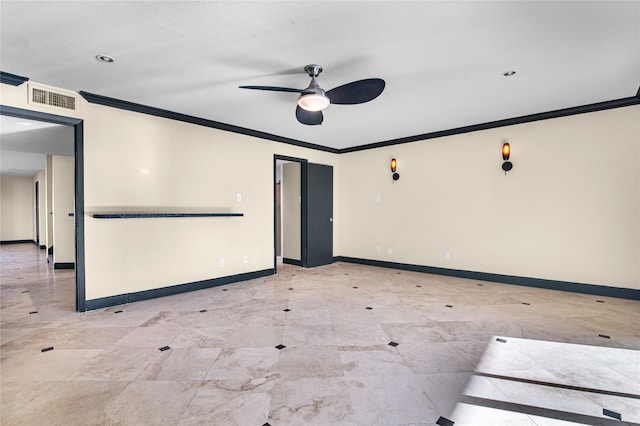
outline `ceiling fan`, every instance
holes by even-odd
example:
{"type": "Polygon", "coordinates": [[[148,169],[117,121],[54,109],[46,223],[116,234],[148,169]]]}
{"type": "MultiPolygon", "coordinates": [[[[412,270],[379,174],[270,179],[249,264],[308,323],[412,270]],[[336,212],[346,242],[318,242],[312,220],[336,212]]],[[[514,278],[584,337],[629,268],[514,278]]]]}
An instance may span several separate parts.
{"type": "Polygon", "coordinates": [[[239,86],[239,88],[272,91],[300,93],[296,110],[296,117],[299,122],[306,125],[320,125],[323,121],[323,115],[322,110],[332,104],[353,105],[368,102],[379,96],[385,88],[385,81],[378,78],[367,79],[351,82],[326,91],[319,86],[316,79],[323,70],[321,65],[311,64],[304,67],[305,72],[312,78],[308,87],[303,89],[269,86],[239,86]]]}

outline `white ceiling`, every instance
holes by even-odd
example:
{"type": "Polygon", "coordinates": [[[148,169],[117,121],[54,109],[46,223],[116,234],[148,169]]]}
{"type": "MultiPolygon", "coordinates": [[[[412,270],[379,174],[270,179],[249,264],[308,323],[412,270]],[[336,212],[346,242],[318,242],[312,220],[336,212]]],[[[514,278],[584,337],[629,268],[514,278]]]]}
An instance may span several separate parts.
{"type": "Polygon", "coordinates": [[[51,155],[74,156],[74,129],[70,127],[48,123],[23,119],[0,115],[0,175],[8,175],[28,177],[32,176],[39,171],[45,169],[45,155],[51,155]]]}
{"type": "Polygon", "coordinates": [[[1,47],[0,70],[58,87],[93,93],[339,149],[542,112],[635,96],[640,82],[640,1],[553,2],[533,1],[416,2],[382,1],[245,2],[209,1],[158,2],[118,1],[96,2],[16,2],[0,1],[1,47]],[[238,85],[266,85],[305,88],[309,80],[302,68],[312,62],[325,67],[318,83],[327,90],[351,81],[367,78],[383,78],[387,87],[379,98],[363,105],[330,105],[321,126],[304,126],[295,119],[296,94],[238,89],[238,85]],[[117,60],[111,64],[99,63],[94,56],[107,53],[117,60]],[[517,72],[512,78],[501,75],[509,69],[517,72]]]}

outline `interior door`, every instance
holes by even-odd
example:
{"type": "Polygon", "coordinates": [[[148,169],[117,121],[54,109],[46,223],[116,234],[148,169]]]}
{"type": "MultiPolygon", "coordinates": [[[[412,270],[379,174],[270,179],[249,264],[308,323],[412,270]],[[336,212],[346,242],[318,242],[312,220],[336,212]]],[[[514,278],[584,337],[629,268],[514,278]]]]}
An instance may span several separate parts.
{"type": "Polygon", "coordinates": [[[307,163],[306,168],[306,249],[303,261],[305,267],[313,267],[333,263],[333,166],[307,163]]]}

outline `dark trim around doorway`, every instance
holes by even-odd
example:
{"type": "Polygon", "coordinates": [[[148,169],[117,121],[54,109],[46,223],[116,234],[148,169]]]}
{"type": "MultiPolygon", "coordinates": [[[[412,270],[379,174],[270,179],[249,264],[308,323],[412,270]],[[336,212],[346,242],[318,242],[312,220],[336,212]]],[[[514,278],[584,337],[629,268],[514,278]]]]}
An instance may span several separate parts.
{"type": "Polygon", "coordinates": [[[76,311],[81,312],[86,311],[85,272],[84,215],[84,141],[83,120],[78,118],[69,117],[19,108],[4,105],[0,105],[0,115],[12,116],[13,117],[46,122],[74,127],[75,151],[75,157],[74,161],[75,169],[75,221],[76,257],[75,261],[76,271],[76,311]]]}
{"type": "MultiPolygon", "coordinates": [[[[273,167],[273,177],[272,181],[273,187],[273,229],[274,243],[273,241],[274,270],[277,274],[277,233],[276,188],[275,184],[276,180],[277,161],[279,160],[293,162],[297,162],[301,164],[301,260],[299,261],[299,266],[304,265],[306,260],[307,235],[306,232],[307,225],[306,204],[307,191],[306,184],[306,177],[308,160],[300,158],[274,154],[273,167]]],[[[293,259],[288,259],[286,263],[283,258],[283,263],[295,264],[293,259]]]]}

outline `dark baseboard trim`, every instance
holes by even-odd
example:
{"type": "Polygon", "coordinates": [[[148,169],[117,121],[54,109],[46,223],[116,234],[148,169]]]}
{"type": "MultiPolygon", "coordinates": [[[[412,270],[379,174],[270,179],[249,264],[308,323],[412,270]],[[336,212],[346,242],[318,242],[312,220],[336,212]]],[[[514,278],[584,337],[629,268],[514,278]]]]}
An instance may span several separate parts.
{"type": "Polygon", "coordinates": [[[23,240],[6,240],[0,241],[1,246],[2,245],[17,244],[25,244],[27,243],[32,244],[36,244],[34,240],[30,240],[27,239],[23,240]]]}
{"type": "Polygon", "coordinates": [[[59,263],[54,263],[54,269],[73,269],[75,268],[75,264],[74,263],[70,263],[58,262],[59,263]]]}
{"type": "Polygon", "coordinates": [[[479,272],[409,264],[340,256],[333,259],[336,261],[403,270],[440,275],[517,285],[540,288],[578,293],[634,300],[640,300],[640,290],[599,285],[560,281],[526,277],[479,272]]]}
{"type": "Polygon", "coordinates": [[[283,263],[288,264],[299,266],[302,266],[302,261],[300,260],[293,259],[287,258],[283,258],[282,261],[283,263]]]}
{"type": "Polygon", "coordinates": [[[44,250],[46,249],[46,246],[45,245],[41,245],[40,244],[39,249],[44,250]]]}
{"type": "Polygon", "coordinates": [[[182,284],[155,289],[100,298],[86,301],[85,306],[86,311],[98,309],[140,301],[204,289],[258,278],[275,274],[274,269],[265,269],[263,270],[223,277],[182,284]]]}

